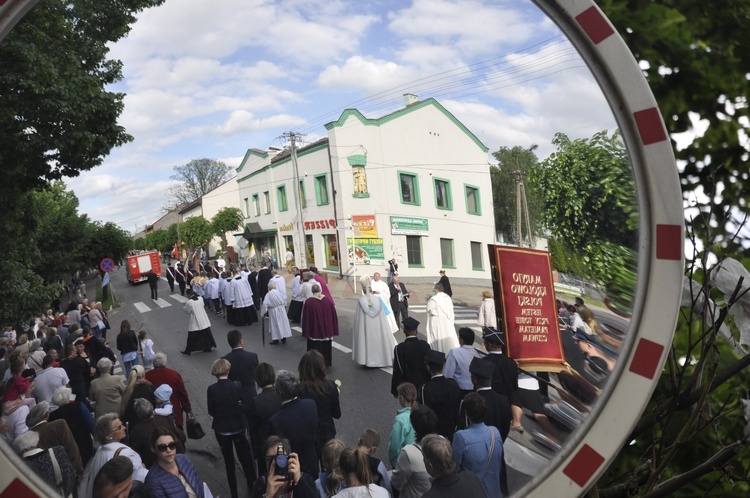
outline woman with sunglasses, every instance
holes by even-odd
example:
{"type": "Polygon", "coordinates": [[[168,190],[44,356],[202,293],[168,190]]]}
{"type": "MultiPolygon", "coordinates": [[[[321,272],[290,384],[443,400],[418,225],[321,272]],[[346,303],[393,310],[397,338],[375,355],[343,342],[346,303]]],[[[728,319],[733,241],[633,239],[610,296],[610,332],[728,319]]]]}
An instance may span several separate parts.
{"type": "Polygon", "coordinates": [[[161,429],[155,429],[151,436],[151,447],[156,456],[156,462],[149,471],[145,482],[153,498],[186,498],[194,496],[205,498],[204,485],[190,459],[185,454],[177,454],[174,436],[168,431],[161,429]]]}
{"type": "Polygon", "coordinates": [[[148,471],[144,467],[140,456],[132,448],[120,442],[126,437],[126,427],[121,421],[117,413],[106,413],[97,419],[94,426],[93,437],[100,445],[86,467],[79,488],[78,496],[92,496],[94,480],[101,467],[108,461],[117,456],[127,457],[133,464],[133,480],[144,482],[148,471]]]}

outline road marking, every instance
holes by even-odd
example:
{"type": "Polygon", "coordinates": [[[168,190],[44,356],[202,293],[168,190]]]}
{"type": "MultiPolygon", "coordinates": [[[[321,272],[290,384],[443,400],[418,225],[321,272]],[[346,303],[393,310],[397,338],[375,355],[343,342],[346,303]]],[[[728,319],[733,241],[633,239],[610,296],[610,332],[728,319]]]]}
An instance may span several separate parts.
{"type": "Polygon", "coordinates": [[[352,350],[334,341],[332,341],[332,347],[347,354],[353,353],[352,352],[352,350]]]}
{"type": "Polygon", "coordinates": [[[159,298],[154,302],[161,308],[171,307],[172,305],[168,302],[162,298],[159,298]]]}
{"type": "Polygon", "coordinates": [[[141,302],[137,302],[133,304],[139,312],[144,313],[151,311],[151,310],[145,303],[141,302]]]}
{"type": "Polygon", "coordinates": [[[179,302],[180,303],[186,303],[188,300],[188,298],[179,294],[171,294],[169,297],[179,302]]]}

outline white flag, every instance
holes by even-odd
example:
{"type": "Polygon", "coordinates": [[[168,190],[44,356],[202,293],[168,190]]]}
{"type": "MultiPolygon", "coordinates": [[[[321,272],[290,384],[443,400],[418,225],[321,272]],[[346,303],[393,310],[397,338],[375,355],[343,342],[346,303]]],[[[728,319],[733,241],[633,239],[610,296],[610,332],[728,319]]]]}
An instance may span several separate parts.
{"type": "Polygon", "coordinates": [[[102,288],[106,286],[109,283],[110,279],[109,273],[107,271],[104,276],[102,280],[101,286],[102,288]]]}

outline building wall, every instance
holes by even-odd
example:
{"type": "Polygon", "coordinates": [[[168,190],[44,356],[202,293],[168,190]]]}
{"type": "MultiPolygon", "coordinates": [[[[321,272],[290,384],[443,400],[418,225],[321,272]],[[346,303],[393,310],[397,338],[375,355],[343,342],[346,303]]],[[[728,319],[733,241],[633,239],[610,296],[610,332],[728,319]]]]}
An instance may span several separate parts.
{"type": "Polygon", "coordinates": [[[494,242],[494,223],[487,150],[467,129],[435,101],[431,99],[376,120],[368,120],[356,111],[345,111],[339,121],[326,125],[329,141],[300,150],[298,160],[300,178],[304,184],[308,204],[299,218],[294,196],[292,160],[287,157],[274,163],[253,153],[243,162],[238,175],[240,199],[249,198],[250,208],[246,222],[257,222],[262,230],[276,231],[277,258],[283,266],[286,236],[292,236],[295,255],[303,249],[301,222],[305,235],[312,238],[315,265],[329,272],[350,277],[377,271],[387,273],[389,259],[394,258],[399,266],[399,273],[410,281],[437,281],[439,269],[445,269],[454,282],[487,283],[490,279],[487,245],[494,242]],[[421,264],[408,264],[407,235],[395,233],[392,224],[394,217],[424,220],[428,229],[410,240],[418,243],[421,254],[421,264]],[[419,189],[419,202],[407,203],[402,201],[400,174],[412,175],[419,189]],[[436,204],[435,179],[448,182],[451,193],[448,209],[441,209],[436,204]],[[364,166],[368,191],[356,194],[353,166],[364,166]],[[467,213],[465,186],[478,189],[479,197],[476,214],[467,213]],[[373,220],[378,230],[365,240],[353,230],[355,222],[370,224],[373,220]],[[288,209],[280,212],[277,188],[285,185],[288,209]],[[471,241],[478,244],[481,254],[479,267],[472,265],[471,241]],[[350,242],[358,242],[359,264],[349,257],[350,242]],[[443,264],[440,241],[452,253],[451,264],[443,264]],[[328,192],[328,204],[321,202],[318,182],[324,182],[328,192]],[[260,216],[255,215],[252,196],[257,195],[262,208],[260,216]],[[269,191],[272,212],[265,214],[264,194],[269,191]],[[338,268],[335,264],[334,250],[338,258],[338,268]]]}

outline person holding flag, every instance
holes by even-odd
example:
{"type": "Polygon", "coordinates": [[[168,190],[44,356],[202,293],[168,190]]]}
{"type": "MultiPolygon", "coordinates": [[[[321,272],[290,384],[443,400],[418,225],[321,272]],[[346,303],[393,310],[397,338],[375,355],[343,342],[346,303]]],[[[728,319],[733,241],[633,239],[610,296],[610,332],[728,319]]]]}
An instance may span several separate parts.
{"type": "Polygon", "coordinates": [[[175,274],[175,270],[171,263],[170,261],[170,263],[167,267],[166,272],[166,276],[168,283],[171,292],[174,292],[175,274]]]}
{"type": "Polygon", "coordinates": [[[175,278],[178,284],[180,292],[183,297],[185,295],[186,281],[186,277],[184,273],[184,269],[182,263],[178,261],[175,270],[175,278]]]}

